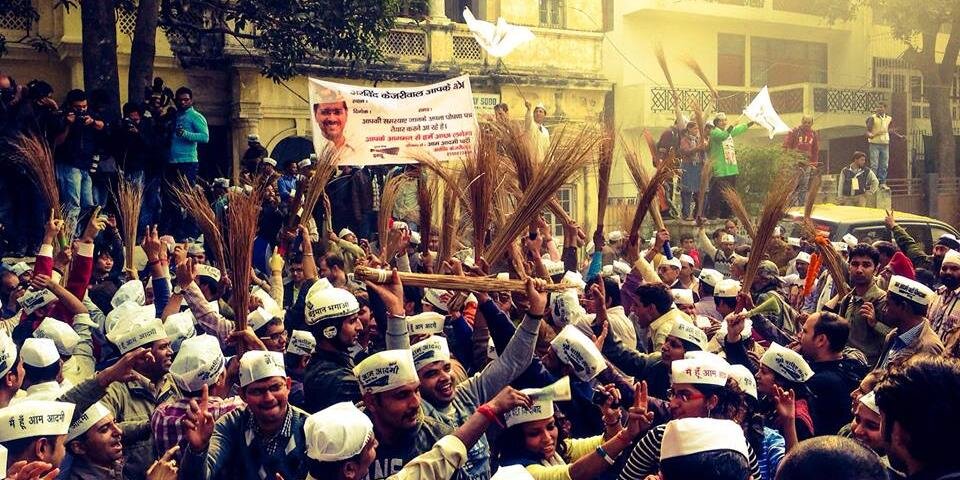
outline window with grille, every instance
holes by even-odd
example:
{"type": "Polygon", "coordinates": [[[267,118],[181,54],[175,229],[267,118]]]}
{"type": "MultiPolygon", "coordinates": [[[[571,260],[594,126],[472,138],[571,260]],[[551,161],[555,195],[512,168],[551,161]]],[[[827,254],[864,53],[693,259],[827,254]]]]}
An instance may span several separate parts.
{"type": "Polygon", "coordinates": [[[29,17],[25,15],[21,15],[13,11],[9,11],[4,14],[0,15],[0,30],[8,30],[25,31],[29,30],[31,22],[29,17]]]}
{"type": "Polygon", "coordinates": [[[384,55],[391,57],[426,57],[426,34],[421,32],[391,31],[384,40],[381,47],[384,55]]]}
{"type": "Polygon", "coordinates": [[[823,43],[756,37],[751,37],[751,86],[760,87],[766,85],[771,87],[799,83],[828,83],[827,67],[828,63],[828,49],[827,44],[823,43]]]}
{"type": "Polygon", "coordinates": [[[889,74],[877,74],[875,77],[874,88],[890,88],[891,82],[889,74]]]}
{"type": "Polygon", "coordinates": [[[453,55],[455,60],[462,61],[467,61],[478,62],[482,60],[482,49],[473,36],[453,36],[453,55]]]}
{"type": "Polygon", "coordinates": [[[745,79],[745,35],[726,34],[720,33],[718,37],[717,59],[718,63],[717,81],[719,85],[743,86],[745,79]]]}
{"type": "Polygon", "coordinates": [[[921,76],[910,76],[910,87],[911,101],[916,102],[923,102],[923,80],[921,76]]]}
{"type": "Polygon", "coordinates": [[[563,13],[564,7],[564,0],[540,0],[540,26],[558,28],[562,28],[565,26],[563,13]]]}
{"type": "Polygon", "coordinates": [[[126,35],[133,35],[136,23],[136,11],[128,11],[121,9],[117,9],[116,13],[118,33],[126,35]]]}
{"type": "MultiPolygon", "coordinates": [[[[575,218],[574,211],[574,188],[571,184],[560,188],[557,192],[557,198],[561,207],[571,218],[575,218]]],[[[548,210],[544,214],[544,219],[550,227],[554,237],[563,237],[563,226],[552,212],[548,210]]]]}

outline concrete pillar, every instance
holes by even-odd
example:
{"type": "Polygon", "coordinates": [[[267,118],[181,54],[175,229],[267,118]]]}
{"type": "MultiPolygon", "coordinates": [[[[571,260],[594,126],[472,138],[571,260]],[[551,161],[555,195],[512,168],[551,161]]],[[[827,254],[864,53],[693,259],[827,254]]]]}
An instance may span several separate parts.
{"type": "Polygon", "coordinates": [[[431,22],[436,23],[441,22],[449,22],[448,18],[445,11],[445,0],[429,0],[429,15],[431,22]]]}

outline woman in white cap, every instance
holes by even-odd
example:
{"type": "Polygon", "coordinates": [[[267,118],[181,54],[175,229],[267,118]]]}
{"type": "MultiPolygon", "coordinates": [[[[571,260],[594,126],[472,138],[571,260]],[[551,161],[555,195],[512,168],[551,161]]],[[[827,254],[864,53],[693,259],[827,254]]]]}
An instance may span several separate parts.
{"type": "Polygon", "coordinates": [[[756,374],[758,391],[760,395],[760,412],[765,415],[768,424],[777,425],[778,429],[785,438],[788,451],[798,443],[814,435],[814,424],[809,404],[812,395],[805,382],[813,376],[814,372],[800,354],[773,342],[761,358],[760,367],[756,374]]]}
{"type": "Polygon", "coordinates": [[[729,368],[729,377],[735,380],[743,393],[746,408],[743,418],[742,423],[745,436],[753,451],[756,452],[758,465],[760,472],[760,478],[753,480],[773,480],[778,467],[786,452],[785,439],[778,431],[766,425],[765,417],[759,412],[759,396],[757,389],[755,374],[743,365],[737,364],[729,368]]]}
{"type": "MultiPolygon", "coordinates": [[[[736,381],[728,376],[729,365],[717,355],[702,352],[697,354],[688,354],[688,358],[671,362],[671,374],[672,386],[668,393],[670,414],[673,419],[696,418],[710,418],[742,421],[745,409],[742,393],[736,381]]],[[[619,477],[620,480],[631,480],[654,474],[658,471],[664,433],[666,428],[664,424],[652,428],[636,443],[619,477]]],[[[752,474],[756,480],[760,478],[759,469],[754,451],[748,446],[748,458],[752,474]]]]}
{"type": "Polygon", "coordinates": [[[647,400],[646,385],[641,383],[636,385],[634,405],[630,406],[626,429],[621,425],[620,392],[611,384],[604,388],[607,396],[600,408],[605,427],[605,434],[581,439],[569,439],[564,437],[554,418],[554,405],[551,397],[538,397],[529,408],[518,407],[505,415],[506,429],[498,439],[499,466],[523,465],[536,480],[590,480],[609,470],[616,460],[649,425],[653,418],[653,413],[646,410],[647,400]]]}
{"type": "Polygon", "coordinates": [[[851,425],[851,436],[869,447],[881,457],[881,461],[886,467],[891,478],[897,479],[904,478],[904,474],[894,469],[890,464],[890,459],[888,455],[889,444],[884,438],[882,430],[882,420],[879,408],[876,403],[875,395],[872,391],[860,397],[855,408],[853,421],[851,425]]]}

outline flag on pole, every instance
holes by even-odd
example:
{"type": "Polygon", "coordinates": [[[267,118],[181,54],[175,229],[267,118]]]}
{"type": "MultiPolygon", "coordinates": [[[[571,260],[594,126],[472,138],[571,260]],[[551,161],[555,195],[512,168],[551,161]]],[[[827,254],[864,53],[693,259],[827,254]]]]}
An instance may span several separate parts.
{"type": "Polygon", "coordinates": [[[790,128],[785,124],[772,105],[767,86],[764,86],[750,104],[743,110],[743,114],[751,120],[762,126],[768,130],[769,138],[773,139],[776,134],[785,134],[790,132],[790,128]]]}
{"type": "Polygon", "coordinates": [[[464,15],[465,22],[479,44],[490,56],[500,58],[507,55],[519,46],[532,40],[535,36],[530,29],[525,27],[510,25],[500,16],[496,24],[476,19],[468,8],[464,8],[464,15]]]}

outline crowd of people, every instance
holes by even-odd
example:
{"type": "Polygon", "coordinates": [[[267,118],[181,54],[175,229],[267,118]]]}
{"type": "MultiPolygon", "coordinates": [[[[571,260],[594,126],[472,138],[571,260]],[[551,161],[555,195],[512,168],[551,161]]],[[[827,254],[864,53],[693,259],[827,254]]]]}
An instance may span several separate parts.
{"type": "MultiPolygon", "coordinates": [[[[315,173],[316,157],[278,165],[252,135],[238,186],[221,177],[207,183],[197,176],[197,145],[208,138],[204,116],[192,108],[191,90],[154,84],[144,105],[126,105],[119,123],[99,113],[83,91],[70,91],[58,106],[48,85],[35,80],[23,88],[2,74],[4,135],[25,130],[43,135],[52,147],[67,215],[64,221],[40,208],[39,243],[28,258],[0,267],[0,471],[6,479],[295,479],[782,480],[818,478],[895,479],[960,479],[960,464],[948,436],[960,423],[960,241],[946,233],[928,253],[889,215],[886,223],[892,242],[840,237],[830,245],[842,260],[840,275],[826,266],[813,239],[790,237],[787,223],[775,229],[772,248],[757,253],[734,219],[715,231],[680,236],[660,229],[648,240],[632,241],[628,232],[596,230],[588,244],[575,223],[565,224],[562,244],[542,218],[514,243],[524,261],[512,270],[473,256],[473,245],[461,245],[450,258],[441,258],[438,230],[422,237],[418,190],[423,173],[415,164],[382,170],[342,167],[326,187],[330,210],[289,229],[292,201],[315,173]],[[211,248],[175,201],[163,198],[163,172],[179,174],[206,191],[213,210],[221,214],[230,206],[227,192],[265,173],[272,178],[259,220],[250,285],[238,285],[213,261],[211,248]],[[107,157],[118,162],[117,174],[156,184],[143,205],[138,246],[124,245],[115,208],[102,192],[91,197],[107,157]],[[411,273],[522,279],[523,287],[512,291],[468,291],[403,285],[411,273]],[[378,211],[383,184],[401,177],[392,211],[378,211]],[[243,288],[252,298],[247,311],[234,311],[231,299],[243,288]],[[750,255],[763,255],[751,282],[743,284],[750,255]],[[391,216],[388,239],[376,235],[379,217],[391,216]],[[374,281],[354,274],[358,266],[380,272],[374,281]]],[[[682,122],[661,143],[675,142],[683,161],[693,165],[709,154],[721,171],[715,181],[736,187],[736,161],[725,146],[750,125],[727,125],[722,113],[714,118],[709,140],[699,140],[699,125],[682,122]]],[[[551,147],[544,107],[528,105],[523,122],[536,158],[551,147]]],[[[809,121],[785,145],[817,157],[809,121]]],[[[694,216],[692,182],[683,173],[681,217],[694,216]]],[[[729,217],[721,200],[707,200],[714,216],[729,217]]],[[[509,121],[508,106],[498,104],[493,121],[509,121]]]]}

